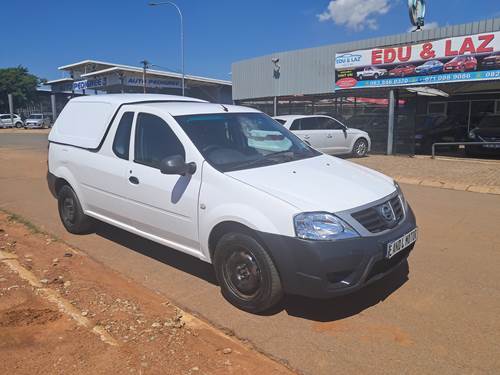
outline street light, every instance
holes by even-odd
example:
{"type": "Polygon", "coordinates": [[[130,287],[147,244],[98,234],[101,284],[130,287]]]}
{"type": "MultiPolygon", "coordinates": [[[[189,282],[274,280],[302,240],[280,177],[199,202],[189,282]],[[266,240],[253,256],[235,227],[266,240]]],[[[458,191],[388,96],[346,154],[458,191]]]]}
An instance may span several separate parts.
{"type": "Polygon", "coordinates": [[[170,1],[165,1],[163,2],[152,2],[148,4],[149,6],[170,5],[176,8],[180,17],[180,24],[181,30],[180,34],[181,42],[181,60],[182,69],[181,67],[182,73],[182,96],[185,96],[185,79],[184,58],[184,36],[183,17],[182,13],[180,9],[174,2],[170,1]]]}

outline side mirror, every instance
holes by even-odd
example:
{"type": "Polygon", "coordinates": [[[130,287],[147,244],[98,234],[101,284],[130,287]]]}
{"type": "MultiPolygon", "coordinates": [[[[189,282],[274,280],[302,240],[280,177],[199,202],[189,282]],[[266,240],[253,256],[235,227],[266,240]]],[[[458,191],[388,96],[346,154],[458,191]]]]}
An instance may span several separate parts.
{"type": "Polygon", "coordinates": [[[196,165],[194,162],[186,163],[184,157],[180,155],[175,155],[164,158],[160,163],[160,170],[162,174],[180,175],[184,176],[187,174],[194,174],[196,170],[196,165]]]}

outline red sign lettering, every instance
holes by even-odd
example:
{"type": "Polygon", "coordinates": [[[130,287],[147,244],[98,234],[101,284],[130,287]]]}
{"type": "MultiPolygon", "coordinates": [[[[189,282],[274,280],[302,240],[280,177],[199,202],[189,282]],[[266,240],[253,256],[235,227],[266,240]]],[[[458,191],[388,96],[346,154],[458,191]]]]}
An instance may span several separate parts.
{"type": "Polygon", "coordinates": [[[424,43],[422,46],[422,50],[420,53],[420,57],[425,60],[436,57],[435,56],[435,52],[433,49],[433,44],[429,42],[430,43],[424,43]]]}
{"type": "Polygon", "coordinates": [[[458,51],[454,50],[451,49],[452,40],[446,40],[445,43],[445,57],[454,56],[458,55],[458,51]]]}
{"type": "Polygon", "coordinates": [[[382,64],[382,50],[372,50],[372,64],[374,65],[378,64],[382,64]]]}
{"type": "Polygon", "coordinates": [[[465,38],[459,51],[459,54],[462,55],[465,53],[475,53],[475,49],[474,44],[471,37],[466,37],[468,38],[465,38]]]}
{"type": "Polygon", "coordinates": [[[402,62],[406,62],[410,60],[411,56],[412,47],[410,46],[406,46],[404,47],[398,47],[398,59],[402,62]],[[405,49],[406,49],[406,51],[402,50],[405,49]]]}
{"type": "Polygon", "coordinates": [[[488,47],[489,44],[494,40],[495,36],[494,34],[485,34],[487,35],[482,35],[477,38],[482,42],[477,49],[477,53],[484,53],[493,52],[493,47],[488,47]]]}
{"type": "Polygon", "coordinates": [[[392,63],[395,61],[396,57],[396,52],[394,48],[388,48],[384,50],[384,62],[385,64],[392,63]]]}

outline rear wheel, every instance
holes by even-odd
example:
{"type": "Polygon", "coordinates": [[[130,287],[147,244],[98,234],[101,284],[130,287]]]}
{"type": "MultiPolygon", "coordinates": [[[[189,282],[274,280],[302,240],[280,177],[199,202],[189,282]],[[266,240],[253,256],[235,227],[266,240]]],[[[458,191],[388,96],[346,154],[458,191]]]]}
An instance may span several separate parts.
{"type": "Polygon", "coordinates": [[[352,154],[354,157],[358,157],[358,158],[366,156],[366,155],[368,151],[368,142],[363,138],[359,138],[355,143],[352,150],[352,154]]]}
{"type": "Polygon", "coordinates": [[[240,309],[254,313],[265,311],[279,303],[283,296],[283,291],[280,278],[274,263],[267,252],[253,236],[243,233],[233,232],[223,235],[217,244],[214,256],[214,268],[223,296],[232,304],[240,309]]]}
{"type": "Polygon", "coordinates": [[[75,234],[84,234],[89,233],[93,223],[91,218],[84,214],[80,203],[73,189],[67,185],[63,185],[58,194],[58,209],[61,221],[68,232],[75,234]]]}

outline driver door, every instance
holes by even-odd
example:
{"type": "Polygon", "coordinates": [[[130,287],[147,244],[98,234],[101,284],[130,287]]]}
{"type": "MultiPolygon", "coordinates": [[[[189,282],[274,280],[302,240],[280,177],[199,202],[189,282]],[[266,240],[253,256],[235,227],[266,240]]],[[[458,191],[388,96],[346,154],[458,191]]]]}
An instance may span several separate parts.
{"type": "Polygon", "coordinates": [[[198,199],[201,183],[201,162],[193,175],[169,175],[160,173],[159,162],[168,156],[179,155],[189,159],[192,155],[187,155],[184,147],[179,138],[166,121],[159,115],[150,113],[140,112],[137,116],[133,132],[133,157],[128,174],[128,197],[134,206],[134,210],[131,214],[131,220],[137,229],[155,239],[160,239],[165,243],[197,257],[201,256],[198,232],[198,199]]]}
{"type": "Polygon", "coordinates": [[[335,119],[328,117],[319,117],[318,119],[320,126],[326,134],[326,139],[325,152],[331,154],[341,154],[350,152],[349,143],[349,136],[346,127],[335,119]]]}

